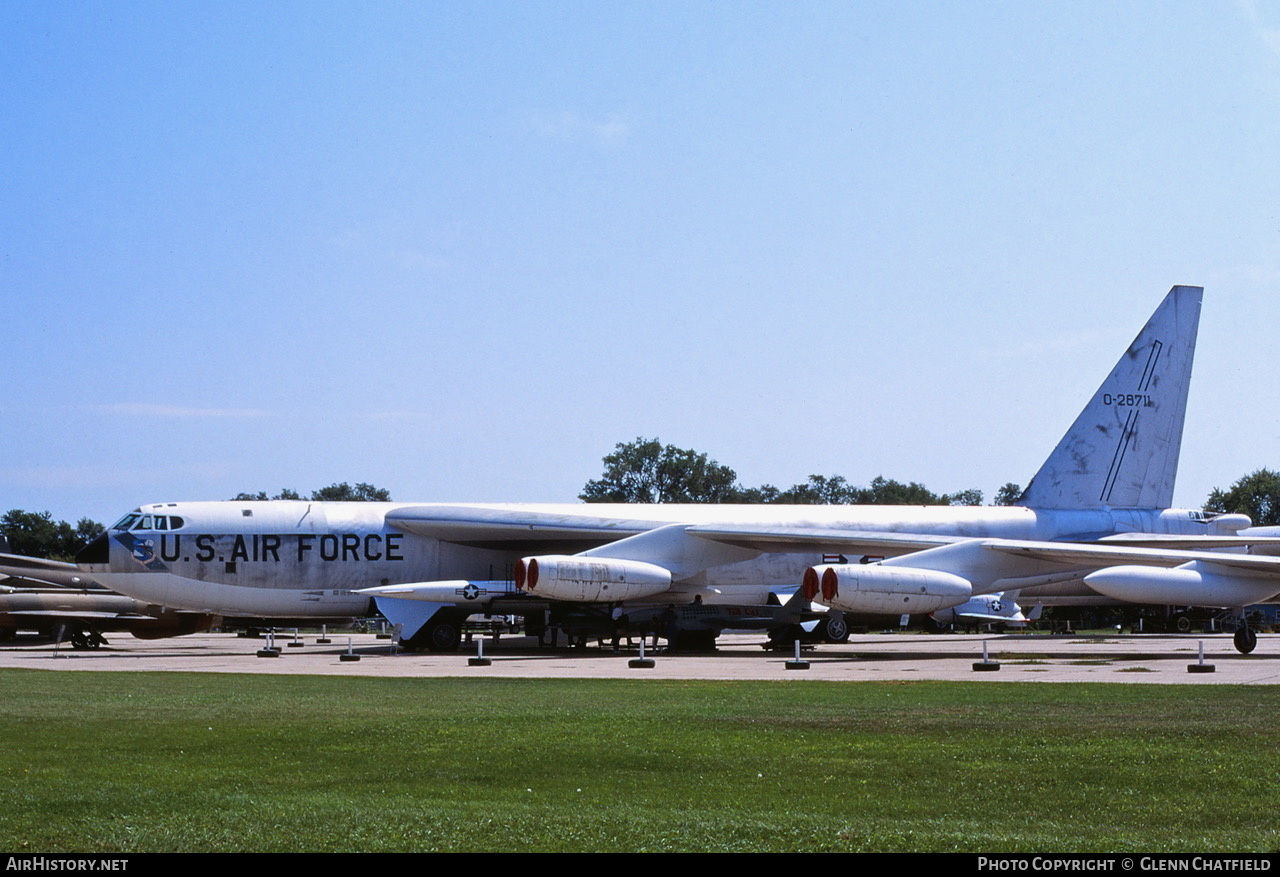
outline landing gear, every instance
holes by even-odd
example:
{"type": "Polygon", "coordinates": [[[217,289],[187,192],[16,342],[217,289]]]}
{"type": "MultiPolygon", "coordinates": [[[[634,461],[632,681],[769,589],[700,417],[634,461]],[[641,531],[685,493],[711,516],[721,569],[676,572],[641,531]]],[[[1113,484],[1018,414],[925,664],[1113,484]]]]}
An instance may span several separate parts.
{"type": "Polygon", "coordinates": [[[1238,652],[1245,654],[1249,654],[1256,648],[1257,642],[1257,633],[1247,626],[1242,626],[1236,630],[1233,639],[1233,643],[1238,652]]]}
{"type": "Polygon", "coordinates": [[[468,616],[442,610],[436,613],[412,638],[400,641],[400,646],[408,651],[452,652],[458,650],[462,637],[462,626],[468,616]]]}
{"type": "Polygon", "coordinates": [[[442,618],[435,618],[424,628],[427,649],[433,652],[450,652],[457,651],[461,642],[461,620],[450,616],[442,618]]]}
{"type": "Polygon", "coordinates": [[[842,643],[847,642],[849,635],[849,627],[842,614],[830,615],[819,623],[818,632],[824,641],[830,643],[842,643]]]}
{"type": "Polygon", "coordinates": [[[77,650],[92,649],[96,649],[108,642],[99,633],[89,630],[73,632],[69,639],[73,648],[77,650]]]}

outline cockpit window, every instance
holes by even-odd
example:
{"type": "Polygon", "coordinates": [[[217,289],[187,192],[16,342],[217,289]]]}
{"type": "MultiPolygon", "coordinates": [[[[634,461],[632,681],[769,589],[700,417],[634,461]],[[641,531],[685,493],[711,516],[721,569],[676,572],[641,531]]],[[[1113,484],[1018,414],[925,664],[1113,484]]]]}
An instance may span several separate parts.
{"type": "Polygon", "coordinates": [[[160,531],[181,529],[185,524],[185,520],[181,517],[174,515],[147,515],[135,513],[130,513],[113,525],[111,529],[118,530],[156,530],[160,531]]]}

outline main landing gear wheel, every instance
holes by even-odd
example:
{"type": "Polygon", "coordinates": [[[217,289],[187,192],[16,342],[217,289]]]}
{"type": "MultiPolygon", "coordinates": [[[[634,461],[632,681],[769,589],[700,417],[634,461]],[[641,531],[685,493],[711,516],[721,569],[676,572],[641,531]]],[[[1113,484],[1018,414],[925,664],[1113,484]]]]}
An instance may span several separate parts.
{"type": "Polygon", "coordinates": [[[849,635],[849,630],[848,625],[843,617],[837,618],[829,618],[822,620],[822,634],[825,641],[829,643],[842,643],[847,642],[849,635]]]}
{"type": "Polygon", "coordinates": [[[1257,642],[1257,633],[1248,627],[1241,627],[1235,633],[1233,637],[1233,644],[1238,651],[1243,654],[1249,654],[1256,648],[1257,642]]]}
{"type": "Polygon", "coordinates": [[[463,618],[459,618],[448,616],[442,618],[437,616],[430,621],[418,635],[413,638],[413,645],[420,648],[424,645],[430,652],[450,652],[457,651],[460,645],[462,633],[461,629],[463,618]]]}
{"type": "Polygon", "coordinates": [[[431,626],[428,632],[428,648],[434,652],[450,652],[455,651],[459,648],[461,636],[457,625],[449,622],[441,622],[431,626]]]}

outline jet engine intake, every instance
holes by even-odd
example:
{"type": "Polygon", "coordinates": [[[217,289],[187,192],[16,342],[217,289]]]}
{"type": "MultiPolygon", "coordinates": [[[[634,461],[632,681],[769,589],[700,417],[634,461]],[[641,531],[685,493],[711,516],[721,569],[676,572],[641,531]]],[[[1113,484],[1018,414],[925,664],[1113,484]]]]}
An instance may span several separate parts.
{"type": "Polygon", "coordinates": [[[968,580],[952,574],[933,570],[877,564],[818,565],[806,572],[805,583],[811,586],[811,571],[820,583],[821,602],[828,606],[850,612],[899,615],[931,612],[963,603],[972,597],[972,585],[968,580]]]}
{"type": "Polygon", "coordinates": [[[663,567],[641,561],[575,556],[546,555],[522,558],[516,565],[515,580],[518,588],[530,594],[551,599],[581,602],[614,602],[651,596],[663,593],[671,587],[672,573],[663,567]]]}

